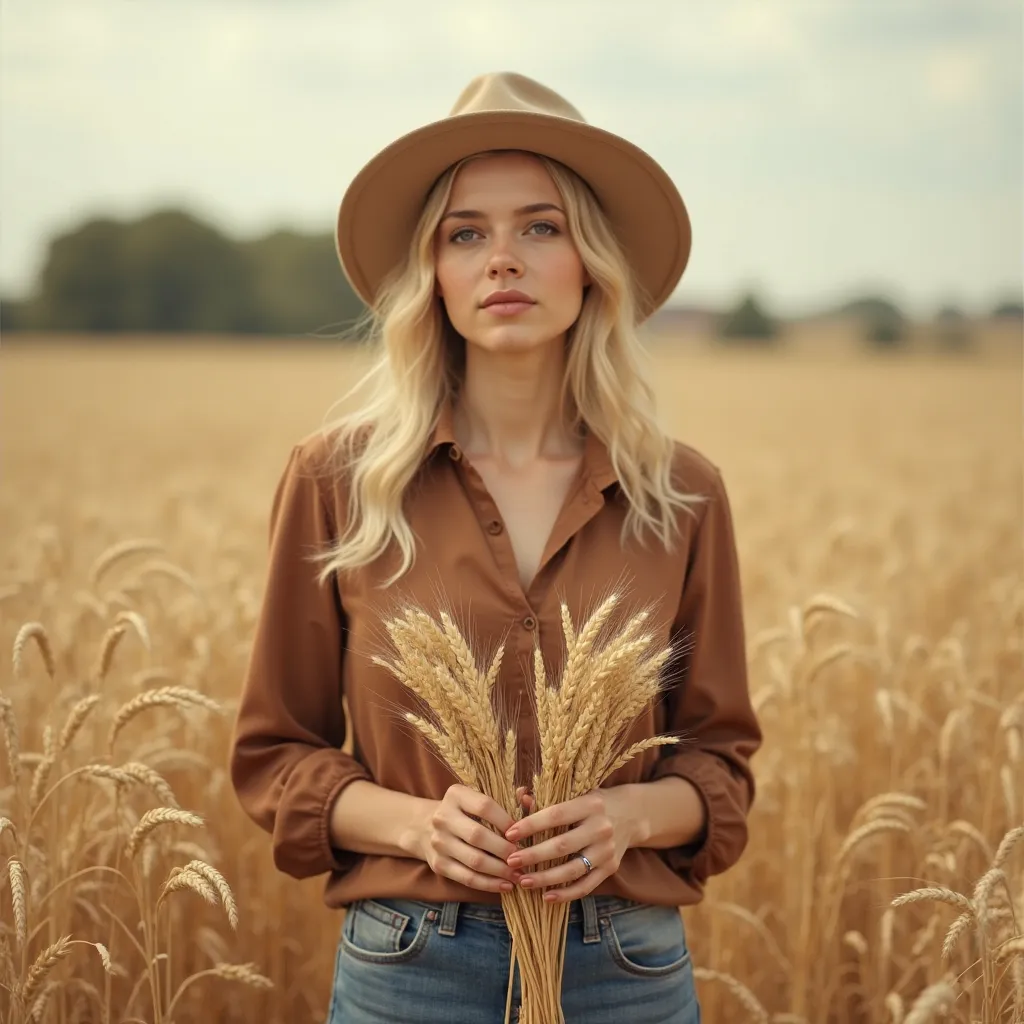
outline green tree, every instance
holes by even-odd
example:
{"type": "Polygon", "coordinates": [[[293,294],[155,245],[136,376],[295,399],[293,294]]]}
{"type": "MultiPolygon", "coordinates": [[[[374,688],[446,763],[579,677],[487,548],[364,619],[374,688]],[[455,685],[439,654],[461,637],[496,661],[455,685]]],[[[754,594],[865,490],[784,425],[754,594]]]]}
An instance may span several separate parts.
{"type": "Polygon", "coordinates": [[[941,349],[947,351],[962,351],[970,347],[972,340],[969,323],[967,318],[960,308],[954,305],[948,304],[942,306],[937,312],[933,327],[935,343],[941,349]]]}
{"type": "Polygon", "coordinates": [[[360,316],[364,307],[349,285],[341,269],[330,234],[308,235],[286,230],[282,230],[244,244],[242,248],[249,267],[253,286],[259,330],[273,333],[336,334],[360,316]]]}
{"type": "Polygon", "coordinates": [[[257,323],[249,267],[237,244],[221,235],[217,230],[180,211],[166,210],[156,212],[130,225],[125,237],[123,251],[122,327],[131,330],[235,332],[256,329],[257,323]]]}
{"type": "Polygon", "coordinates": [[[996,319],[1024,319],[1024,304],[1018,299],[1007,299],[997,303],[992,312],[991,316],[996,319]]]}
{"type": "Polygon", "coordinates": [[[778,336],[778,326],[763,308],[758,298],[752,293],[748,293],[743,296],[735,307],[721,318],[718,329],[719,336],[726,341],[751,341],[761,343],[773,342],[778,336]]]}
{"type": "Polygon", "coordinates": [[[126,268],[125,257],[125,225],[113,219],[99,218],[88,221],[70,233],[57,237],[50,244],[41,278],[40,293],[36,302],[39,326],[59,330],[113,331],[124,327],[123,287],[126,268]]]}
{"type": "Polygon", "coordinates": [[[905,317],[897,305],[889,299],[879,296],[866,296],[849,301],[837,310],[840,315],[855,317],[860,323],[864,340],[874,348],[887,349],[899,347],[906,341],[907,329],[905,317]]]}

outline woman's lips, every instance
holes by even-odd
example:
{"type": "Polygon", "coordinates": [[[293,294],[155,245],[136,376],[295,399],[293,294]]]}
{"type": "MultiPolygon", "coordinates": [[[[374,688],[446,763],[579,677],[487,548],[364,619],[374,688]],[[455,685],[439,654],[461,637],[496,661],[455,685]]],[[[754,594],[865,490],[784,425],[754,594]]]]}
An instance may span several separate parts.
{"type": "Polygon", "coordinates": [[[502,317],[508,317],[518,315],[532,308],[534,303],[522,301],[513,301],[509,302],[497,302],[484,307],[484,311],[502,317]]]}

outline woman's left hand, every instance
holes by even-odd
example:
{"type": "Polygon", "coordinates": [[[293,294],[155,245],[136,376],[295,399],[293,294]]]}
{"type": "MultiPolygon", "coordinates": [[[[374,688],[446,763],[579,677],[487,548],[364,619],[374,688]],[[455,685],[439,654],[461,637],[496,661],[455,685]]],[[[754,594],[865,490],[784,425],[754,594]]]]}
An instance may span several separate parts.
{"type": "Polygon", "coordinates": [[[563,826],[571,826],[567,831],[533,846],[521,848],[506,859],[510,867],[528,872],[520,883],[525,888],[564,887],[546,893],[544,898],[549,902],[575,900],[587,895],[602,881],[616,872],[624,854],[631,844],[632,821],[624,804],[616,795],[616,787],[594,790],[579,797],[532,813],[533,800],[524,793],[521,800],[528,814],[506,831],[505,836],[510,842],[518,842],[527,837],[563,826]],[[538,864],[558,860],[563,857],[569,858],[565,863],[535,872],[531,870],[538,864]],[[589,871],[579,854],[584,854],[593,866],[589,871]]]}

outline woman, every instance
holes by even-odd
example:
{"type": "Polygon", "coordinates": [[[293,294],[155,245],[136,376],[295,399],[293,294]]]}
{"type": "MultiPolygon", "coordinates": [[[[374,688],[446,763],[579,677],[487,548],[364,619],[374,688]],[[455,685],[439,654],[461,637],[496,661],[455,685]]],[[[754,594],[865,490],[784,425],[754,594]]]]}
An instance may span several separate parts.
{"type": "Polygon", "coordinates": [[[374,311],[380,357],[365,380],[374,388],[354,413],[294,446],[273,500],[269,575],[231,752],[232,780],[244,809],[272,835],[276,866],[298,878],[329,872],[324,901],[348,909],[338,947],[331,1024],[382,1022],[494,1024],[505,1019],[510,945],[499,896],[516,885],[535,885],[571,905],[562,1000],[566,1021],[691,1023],[701,1019],[679,908],[700,900],[707,877],[730,868],[743,851],[754,786],[748,762],[762,740],[748,695],[739,574],[728,499],[718,469],[694,449],[666,437],[655,423],[651,390],[640,369],[636,326],[670,295],[688,260],[691,233],[684,203],[660,166],[629,142],[587,124],[576,109],[543,85],[518,75],[496,73],[472,81],[449,117],[402,137],[371,160],[345,193],[336,230],[339,257],[354,287],[374,311]],[[459,784],[395,711],[412,706],[401,685],[371,659],[381,652],[382,621],[401,600],[452,610],[481,653],[507,644],[498,689],[504,706],[518,708],[521,779],[530,779],[535,731],[527,669],[536,643],[550,667],[559,664],[563,599],[578,623],[615,586],[637,603],[660,608],[653,620],[657,642],[677,645],[665,699],[647,712],[635,735],[677,731],[687,743],[648,751],[581,798],[513,820],[487,796],[459,784]],[[568,862],[540,873],[524,870],[553,855],[552,842],[525,848],[524,837],[557,824],[574,826],[561,839],[568,862]]]}

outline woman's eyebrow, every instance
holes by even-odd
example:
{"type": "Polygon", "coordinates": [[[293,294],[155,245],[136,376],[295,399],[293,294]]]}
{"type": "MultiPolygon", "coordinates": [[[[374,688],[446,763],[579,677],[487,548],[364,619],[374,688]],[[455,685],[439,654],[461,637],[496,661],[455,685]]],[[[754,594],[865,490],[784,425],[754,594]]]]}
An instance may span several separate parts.
{"type": "MultiPolygon", "coordinates": [[[[545,202],[541,202],[524,206],[515,210],[514,214],[518,216],[526,214],[550,211],[555,211],[564,215],[564,211],[557,205],[545,202]]],[[[486,219],[487,215],[479,210],[464,209],[450,211],[443,216],[441,222],[450,219],[486,219]]]]}

